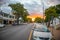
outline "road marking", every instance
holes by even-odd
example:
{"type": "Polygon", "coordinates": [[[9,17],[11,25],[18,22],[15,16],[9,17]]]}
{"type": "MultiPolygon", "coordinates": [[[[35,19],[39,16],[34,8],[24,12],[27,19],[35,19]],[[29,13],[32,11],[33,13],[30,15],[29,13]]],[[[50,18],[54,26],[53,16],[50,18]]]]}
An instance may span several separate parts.
{"type": "Polygon", "coordinates": [[[28,40],[31,40],[31,38],[33,30],[31,30],[28,40]]]}
{"type": "MultiPolygon", "coordinates": [[[[28,40],[31,40],[33,30],[31,28],[30,34],[28,40]]],[[[34,28],[34,23],[32,27],[34,28]]]]}

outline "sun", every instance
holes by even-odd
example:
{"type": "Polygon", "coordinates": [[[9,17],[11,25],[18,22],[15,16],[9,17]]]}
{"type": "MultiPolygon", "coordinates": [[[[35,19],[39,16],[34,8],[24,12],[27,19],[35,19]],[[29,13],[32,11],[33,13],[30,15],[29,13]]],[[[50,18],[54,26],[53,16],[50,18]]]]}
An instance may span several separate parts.
{"type": "Polygon", "coordinates": [[[35,21],[35,18],[32,18],[32,21],[35,21]]]}

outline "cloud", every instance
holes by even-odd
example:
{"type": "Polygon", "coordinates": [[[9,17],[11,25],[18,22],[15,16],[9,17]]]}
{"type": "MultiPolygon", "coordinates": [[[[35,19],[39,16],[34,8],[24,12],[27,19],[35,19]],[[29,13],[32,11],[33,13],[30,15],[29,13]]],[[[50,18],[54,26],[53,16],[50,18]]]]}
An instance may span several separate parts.
{"type": "Polygon", "coordinates": [[[11,7],[6,6],[2,6],[4,7],[1,7],[1,10],[4,12],[9,14],[10,12],[11,14],[11,9],[12,11],[11,7]]]}
{"type": "Polygon", "coordinates": [[[54,5],[60,4],[60,0],[49,0],[49,2],[48,0],[49,4],[53,6],[54,5]]]}
{"type": "Polygon", "coordinates": [[[33,0],[29,0],[32,2],[25,2],[24,4],[25,8],[27,8],[30,13],[35,12],[40,12],[42,6],[41,7],[41,2],[36,0],[31,1],[33,0]],[[38,10],[39,8],[40,10],[38,10]]]}
{"type": "MultiPolygon", "coordinates": [[[[19,2],[23,4],[24,4],[24,6],[29,12],[30,13],[36,12],[41,13],[43,12],[42,6],[43,8],[42,0],[5,0],[1,1],[1,2],[5,3],[3,2],[7,3],[3,5],[7,6],[9,2],[10,3],[15,3],[19,2]]],[[[51,6],[53,6],[57,4],[60,4],[60,0],[43,0],[44,6],[45,9],[51,6]]],[[[10,10],[11,10],[11,9],[10,8],[10,10]]]]}

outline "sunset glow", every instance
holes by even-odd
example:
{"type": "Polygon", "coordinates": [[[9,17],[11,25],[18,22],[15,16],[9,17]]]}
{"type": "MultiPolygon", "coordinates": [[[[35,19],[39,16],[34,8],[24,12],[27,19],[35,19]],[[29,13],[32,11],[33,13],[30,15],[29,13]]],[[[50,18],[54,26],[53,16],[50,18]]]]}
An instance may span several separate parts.
{"type": "MultiPolygon", "coordinates": [[[[35,14],[32,14],[26,17],[29,18],[30,18],[34,21],[36,17],[39,17],[43,19],[43,15],[41,14],[33,13],[35,14]]],[[[44,18],[45,20],[45,15],[44,18]]]]}
{"type": "Polygon", "coordinates": [[[35,18],[32,18],[32,21],[35,21],[35,18]]]}

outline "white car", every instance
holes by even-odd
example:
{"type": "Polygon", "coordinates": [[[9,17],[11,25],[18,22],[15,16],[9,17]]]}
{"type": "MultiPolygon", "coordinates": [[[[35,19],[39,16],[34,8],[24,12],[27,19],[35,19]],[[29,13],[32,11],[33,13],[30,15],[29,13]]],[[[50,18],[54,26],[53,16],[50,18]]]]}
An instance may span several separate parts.
{"type": "Polygon", "coordinates": [[[0,27],[5,27],[5,25],[0,23],[0,27]]]}
{"type": "Polygon", "coordinates": [[[32,38],[34,40],[51,40],[52,39],[52,35],[51,32],[46,28],[48,27],[43,26],[45,27],[40,26],[42,27],[35,27],[33,31],[32,38]]]}

